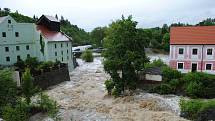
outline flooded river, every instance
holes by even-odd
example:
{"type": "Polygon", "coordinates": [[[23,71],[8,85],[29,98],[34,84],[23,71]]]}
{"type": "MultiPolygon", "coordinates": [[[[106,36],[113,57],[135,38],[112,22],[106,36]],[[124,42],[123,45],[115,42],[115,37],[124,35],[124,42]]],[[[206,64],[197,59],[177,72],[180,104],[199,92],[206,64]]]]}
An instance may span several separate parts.
{"type": "MultiPolygon", "coordinates": [[[[178,116],[180,111],[178,102],[179,102],[180,97],[172,95],[163,96],[156,94],[145,93],[141,91],[137,91],[139,92],[133,96],[129,96],[125,97],[115,98],[108,96],[104,85],[104,81],[110,78],[103,70],[102,59],[101,57],[96,57],[93,63],[86,63],[81,60],[77,60],[80,66],[70,73],[71,81],[65,82],[58,85],[46,91],[46,92],[52,99],[56,100],[60,107],[60,110],[58,114],[62,121],[186,121],[186,120],[178,116]]],[[[31,119],[37,121],[40,117],[40,120],[47,121],[52,120],[45,115],[38,114],[31,119]]]]}

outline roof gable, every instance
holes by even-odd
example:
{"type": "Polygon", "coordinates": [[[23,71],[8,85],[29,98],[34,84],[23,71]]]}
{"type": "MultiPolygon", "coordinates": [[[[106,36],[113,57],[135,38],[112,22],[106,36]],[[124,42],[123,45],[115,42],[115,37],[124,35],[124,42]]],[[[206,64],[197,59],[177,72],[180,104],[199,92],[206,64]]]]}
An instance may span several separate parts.
{"type": "Polygon", "coordinates": [[[0,18],[0,23],[2,23],[7,20],[9,19],[12,20],[13,23],[16,23],[16,21],[9,15],[1,17],[0,18]]]}

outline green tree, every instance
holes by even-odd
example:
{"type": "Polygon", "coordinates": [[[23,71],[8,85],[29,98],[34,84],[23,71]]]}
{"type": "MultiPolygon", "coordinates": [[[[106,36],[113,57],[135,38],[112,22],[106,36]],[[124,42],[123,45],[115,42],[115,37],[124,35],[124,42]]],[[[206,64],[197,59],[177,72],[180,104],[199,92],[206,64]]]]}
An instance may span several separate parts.
{"type": "Polygon", "coordinates": [[[102,42],[105,36],[105,30],[108,28],[104,27],[98,27],[94,29],[93,29],[91,33],[90,32],[91,43],[96,45],[97,47],[101,47],[102,46],[102,42]]]}
{"type": "Polygon", "coordinates": [[[5,70],[0,70],[0,113],[1,115],[2,107],[5,106],[7,104],[13,104],[16,100],[16,96],[17,92],[16,83],[12,78],[12,71],[8,69],[3,69],[5,70]]]}
{"type": "Polygon", "coordinates": [[[163,48],[166,52],[169,52],[170,46],[170,34],[169,33],[165,33],[162,40],[163,48]]]}
{"type": "Polygon", "coordinates": [[[35,92],[35,87],[33,85],[33,77],[31,76],[30,69],[27,68],[22,76],[22,92],[26,100],[27,104],[31,104],[30,103],[31,100],[30,99],[33,95],[35,92]]]}
{"type": "Polygon", "coordinates": [[[114,85],[112,92],[113,94],[118,95],[123,94],[125,90],[130,89],[128,90],[132,90],[136,88],[137,76],[137,72],[143,69],[144,67],[144,63],[148,61],[145,54],[144,48],[145,44],[144,45],[145,41],[141,36],[141,34],[139,34],[139,30],[136,28],[137,22],[133,21],[131,16],[125,19],[122,15],[122,19],[116,21],[109,25],[109,27],[107,30],[107,35],[105,41],[106,41],[106,45],[105,45],[107,49],[104,54],[105,59],[104,64],[104,68],[107,73],[109,73],[113,81],[114,85]]]}

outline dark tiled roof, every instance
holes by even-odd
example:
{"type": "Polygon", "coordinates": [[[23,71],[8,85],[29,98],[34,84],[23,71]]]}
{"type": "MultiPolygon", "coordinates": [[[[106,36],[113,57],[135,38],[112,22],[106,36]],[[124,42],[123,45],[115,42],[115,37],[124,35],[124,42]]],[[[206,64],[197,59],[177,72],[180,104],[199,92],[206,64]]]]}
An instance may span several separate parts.
{"type": "Polygon", "coordinates": [[[171,27],[170,34],[170,44],[215,44],[215,26],[193,26],[189,27],[171,27]]]}

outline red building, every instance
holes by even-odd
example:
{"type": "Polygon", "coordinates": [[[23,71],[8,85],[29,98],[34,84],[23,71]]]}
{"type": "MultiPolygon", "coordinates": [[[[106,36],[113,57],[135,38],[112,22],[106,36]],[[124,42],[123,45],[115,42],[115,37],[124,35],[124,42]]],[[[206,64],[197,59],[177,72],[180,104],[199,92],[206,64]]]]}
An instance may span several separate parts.
{"type": "Polygon", "coordinates": [[[215,26],[193,26],[191,27],[172,27],[170,31],[170,67],[174,69],[176,69],[182,72],[182,73],[193,72],[197,71],[200,72],[205,72],[213,74],[215,74],[215,26]]]}

